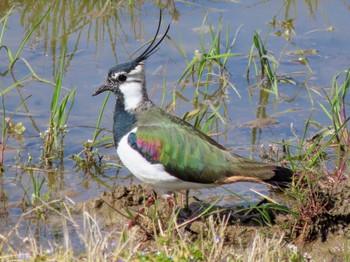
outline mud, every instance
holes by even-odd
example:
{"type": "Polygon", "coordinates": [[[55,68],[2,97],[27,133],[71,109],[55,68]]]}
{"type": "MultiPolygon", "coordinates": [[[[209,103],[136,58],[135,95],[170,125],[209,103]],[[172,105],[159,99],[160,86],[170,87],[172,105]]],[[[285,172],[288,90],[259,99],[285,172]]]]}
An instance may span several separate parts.
{"type": "MultiPolygon", "coordinates": [[[[176,212],[178,225],[185,231],[194,236],[199,233],[203,234],[208,226],[208,220],[211,215],[215,219],[228,221],[225,233],[225,245],[238,245],[237,239],[245,239],[248,245],[257,229],[279,234],[283,232],[286,236],[286,243],[292,243],[297,244],[299,249],[308,253],[314,258],[321,257],[328,261],[342,257],[342,252],[346,252],[346,247],[342,246],[350,237],[350,182],[346,181],[333,188],[318,188],[314,199],[323,207],[310,221],[303,221],[299,218],[282,211],[264,208],[265,215],[256,208],[250,209],[240,206],[234,206],[230,208],[224,208],[192,199],[188,209],[185,209],[181,203],[177,203],[179,199],[164,199],[157,197],[151,187],[138,185],[120,186],[113,192],[103,192],[97,197],[85,203],[81,203],[77,205],[76,211],[80,212],[85,210],[97,218],[99,222],[107,228],[112,227],[131,227],[136,226],[140,228],[143,241],[148,240],[147,246],[151,246],[152,236],[154,232],[154,222],[156,218],[163,223],[169,222],[169,218],[176,212]],[[292,226],[299,225],[299,231],[292,226]],[[274,226],[262,226],[267,224],[274,226]]],[[[298,206],[290,209],[298,210],[298,206]]]]}

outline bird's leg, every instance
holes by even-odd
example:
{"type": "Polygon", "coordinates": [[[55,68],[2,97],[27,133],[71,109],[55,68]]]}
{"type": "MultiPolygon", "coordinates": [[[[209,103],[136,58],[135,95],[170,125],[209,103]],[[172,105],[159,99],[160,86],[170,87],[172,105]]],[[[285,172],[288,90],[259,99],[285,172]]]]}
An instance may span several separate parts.
{"type": "Polygon", "coordinates": [[[188,210],[189,206],[189,189],[185,190],[181,190],[180,193],[181,199],[181,203],[184,204],[184,209],[188,210]],[[185,197],[185,202],[184,200],[185,197]]]}
{"type": "Polygon", "coordinates": [[[169,209],[171,209],[175,206],[177,205],[176,197],[176,193],[174,192],[164,192],[164,198],[166,199],[168,206],[169,209]]]}
{"type": "Polygon", "coordinates": [[[147,201],[146,206],[148,207],[152,206],[155,202],[155,201],[157,198],[157,194],[155,190],[152,190],[152,192],[148,198],[147,201]]]}
{"type": "Polygon", "coordinates": [[[185,209],[188,210],[189,210],[189,189],[186,189],[185,192],[185,209]]]}

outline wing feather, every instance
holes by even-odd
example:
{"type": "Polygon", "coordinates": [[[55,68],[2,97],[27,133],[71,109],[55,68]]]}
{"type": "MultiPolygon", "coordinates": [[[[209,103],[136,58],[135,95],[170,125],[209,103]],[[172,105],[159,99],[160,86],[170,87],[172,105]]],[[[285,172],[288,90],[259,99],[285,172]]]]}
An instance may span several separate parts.
{"type": "Polygon", "coordinates": [[[138,117],[138,125],[136,133],[131,133],[128,138],[129,144],[149,161],[153,163],[158,163],[162,164],[168,173],[188,182],[194,182],[208,184],[214,183],[221,184],[243,181],[258,182],[262,182],[262,180],[269,180],[273,178],[275,174],[275,167],[268,164],[254,161],[229,152],[222,146],[215,141],[186,122],[163,111],[155,108],[153,112],[147,111],[147,114],[140,114],[138,117]]]}

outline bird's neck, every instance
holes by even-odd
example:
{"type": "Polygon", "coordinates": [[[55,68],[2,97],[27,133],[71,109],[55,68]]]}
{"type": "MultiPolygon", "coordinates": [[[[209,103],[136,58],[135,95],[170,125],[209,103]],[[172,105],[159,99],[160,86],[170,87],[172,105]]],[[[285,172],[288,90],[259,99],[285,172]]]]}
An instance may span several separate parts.
{"type": "Polygon", "coordinates": [[[136,124],[136,114],[126,110],[123,102],[121,99],[117,99],[116,102],[114,116],[113,132],[114,140],[116,146],[118,145],[123,136],[130,132],[134,127],[136,124]]]}
{"type": "Polygon", "coordinates": [[[125,83],[119,87],[119,92],[115,93],[116,97],[116,102],[114,116],[114,122],[113,131],[115,144],[118,145],[123,136],[130,132],[136,125],[137,118],[137,114],[141,114],[151,108],[155,106],[149,99],[147,93],[145,86],[145,80],[142,74],[141,77],[137,78],[129,77],[125,83]]]}
{"type": "Polygon", "coordinates": [[[114,117],[113,132],[115,145],[118,145],[123,136],[130,132],[137,124],[137,115],[146,113],[149,110],[155,107],[155,106],[149,99],[141,101],[136,108],[131,111],[126,109],[125,104],[123,99],[117,98],[115,106],[114,117]]]}

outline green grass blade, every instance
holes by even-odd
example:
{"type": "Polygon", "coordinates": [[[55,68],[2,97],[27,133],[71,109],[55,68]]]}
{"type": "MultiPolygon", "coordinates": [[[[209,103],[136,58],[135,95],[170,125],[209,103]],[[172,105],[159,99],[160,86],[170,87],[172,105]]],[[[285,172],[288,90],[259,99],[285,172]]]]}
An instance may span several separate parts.
{"type": "Polygon", "coordinates": [[[2,46],[1,45],[0,50],[3,48],[6,49],[8,56],[10,61],[13,61],[13,56],[11,50],[6,46],[2,46]]]}
{"type": "Polygon", "coordinates": [[[25,37],[21,43],[21,44],[15,56],[11,59],[9,67],[11,70],[13,67],[13,66],[19,57],[19,56],[28,40],[33,33],[39,26],[45,17],[46,17],[50,10],[50,8],[48,8],[48,9],[45,13],[41,18],[42,19],[38,20],[30,31],[25,37]]]}
{"type": "Polygon", "coordinates": [[[20,85],[21,84],[32,75],[30,74],[29,74],[25,76],[10,86],[0,91],[0,96],[2,96],[14,88],[20,85]]]}
{"type": "Polygon", "coordinates": [[[0,35],[0,44],[2,41],[3,37],[7,23],[9,16],[10,18],[10,13],[11,15],[13,8],[14,10],[15,5],[13,5],[3,18],[0,19],[0,23],[4,24],[3,25],[0,35]]]}
{"type": "MultiPolygon", "coordinates": [[[[6,127],[7,125],[5,119],[6,114],[5,116],[6,109],[5,106],[4,96],[1,97],[2,101],[2,126],[1,130],[2,136],[1,143],[3,144],[2,149],[4,146],[4,141],[6,133],[6,127]]],[[[3,158],[1,157],[0,165],[4,164],[1,162],[3,162],[3,158]]],[[[3,149],[2,152],[0,153],[3,153],[3,149]]]]}
{"type": "Polygon", "coordinates": [[[54,117],[57,113],[56,111],[58,106],[59,100],[60,91],[61,91],[62,78],[64,70],[65,61],[66,53],[66,49],[64,49],[62,55],[60,68],[60,72],[57,78],[55,87],[51,103],[51,113],[52,113],[54,117]]]}
{"type": "Polygon", "coordinates": [[[94,143],[95,142],[98,135],[100,131],[100,124],[102,119],[103,113],[106,107],[106,105],[110,95],[110,92],[108,92],[105,98],[100,111],[96,126],[93,138],[94,143]]]}

